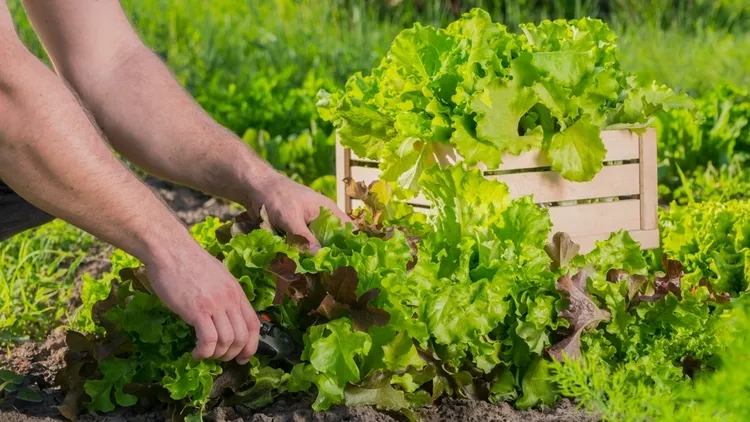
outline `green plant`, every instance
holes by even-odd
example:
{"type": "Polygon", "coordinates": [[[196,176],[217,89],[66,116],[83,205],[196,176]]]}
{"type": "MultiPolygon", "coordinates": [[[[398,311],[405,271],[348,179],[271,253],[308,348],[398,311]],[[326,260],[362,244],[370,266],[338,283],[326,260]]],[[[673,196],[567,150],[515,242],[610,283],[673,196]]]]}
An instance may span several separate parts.
{"type": "MultiPolygon", "coordinates": [[[[667,113],[661,113],[658,120],[660,167],[659,179],[665,193],[675,189],[682,185],[685,192],[674,192],[680,196],[689,197],[686,190],[691,190],[690,181],[696,174],[700,177],[709,165],[734,175],[737,180],[742,178],[743,168],[750,159],[750,92],[743,89],[724,86],[695,101],[699,118],[678,109],[667,113]]],[[[670,201],[671,195],[663,195],[665,200],[670,201]]],[[[707,173],[705,177],[711,177],[711,173],[707,173]]]]}
{"type": "Polygon", "coordinates": [[[745,400],[737,400],[750,386],[748,362],[748,349],[750,322],[747,306],[747,296],[742,296],[727,309],[718,321],[716,355],[711,361],[716,370],[690,373],[693,380],[676,385],[652,383],[645,380],[642,372],[625,367],[612,368],[593,357],[577,363],[555,364],[554,378],[566,396],[579,400],[584,408],[599,415],[605,421],[635,422],[648,420],[671,421],[703,421],[707,420],[744,421],[750,408],[745,400]]]}
{"type": "Polygon", "coordinates": [[[673,198],[676,203],[683,205],[688,205],[693,202],[714,201],[724,201],[746,199],[750,198],[750,171],[747,170],[748,160],[744,155],[733,155],[729,164],[717,168],[711,163],[706,165],[705,170],[697,169],[687,176],[682,184],[671,191],[662,186],[662,198],[673,198]]]}
{"type": "Polygon", "coordinates": [[[750,85],[750,75],[744,71],[750,64],[750,59],[744,52],[750,48],[750,36],[746,31],[730,32],[719,29],[713,29],[700,26],[694,31],[679,25],[665,29],[650,26],[619,24],[612,23],[612,26],[618,34],[619,58],[623,69],[636,75],[643,84],[655,80],[665,84],[677,91],[699,98],[724,85],[730,85],[740,87],[750,85]]]}
{"type": "Polygon", "coordinates": [[[638,131],[649,125],[653,115],[662,110],[690,106],[690,102],[661,85],[638,86],[633,77],[620,70],[616,55],[616,36],[602,21],[587,19],[568,21],[561,20],[521,25],[522,35],[510,34],[505,26],[492,22],[485,11],[476,8],[443,30],[417,24],[399,34],[379,66],[368,75],[356,74],[348,81],[344,91],[332,94],[321,92],[319,106],[321,115],[335,125],[343,145],[362,157],[379,160],[384,179],[412,193],[423,171],[441,162],[438,158],[446,148],[454,148],[468,165],[482,163],[491,169],[498,168],[504,153],[516,154],[540,148],[555,170],[566,179],[581,182],[591,180],[602,167],[606,152],[600,133],[605,129],[630,129],[638,131]]]}
{"type": "Polygon", "coordinates": [[[0,244],[0,345],[8,346],[14,342],[41,339],[54,327],[62,323],[67,311],[67,301],[73,292],[74,276],[78,267],[95,240],[85,232],[58,220],[39,228],[22,233],[0,244]]]}
{"type": "Polygon", "coordinates": [[[352,215],[357,225],[344,225],[326,209],[309,227],[324,247],[313,257],[298,237],[281,238],[264,222],[239,218],[227,223],[211,218],[193,228],[192,234],[208,251],[220,258],[237,279],[255,309],[269,314],[304,346],[299,363],[272,362],[260,355],[253,360],[249,378],[237,376],[244,369],[216,361],[193,362],[188,355],[194,341],[193,330],[160,303],[137,261],[121,255],[113,272],[99,280],[87,279],[83,289],[94,297],[82,298],[90,309],[79,321],[80,331],[68,334],[69,362],[65,379],[70,379],[64,415],[76,415],[80,406],[104,412],[156,397],[167,403],[170,415],[197,416],[220,401],[262,407],[284,392],[317,391],[316,411],[338,403],[370,405],[415,416],[415,411],[446,395],[496,401],[510,401],[520,408],[553,403],[561,393],[550,379],[553,360],[591,356],[613,366],[644,367],[651,383],[683,383],[680,361],[689,355],[699,359],[712,356],[717,315],[712,308],[728,298],[707,283],[683,284],[680,263],[668,261],[666,273],[650,274],[642,252],[626,232],[616,233],[583,256],[563,233],[548,242],[551,225],[547,212],[527,198],[511,199],[506,186],[458,166],[427,169],[419,182],[423,192],[437,207],[428,219],[393,199],[385,183],[350,185],[350,191],[369,206],[352,215]]]}
{"type": "Polygon", "coordinates": [[[41,397],[37,389],[32,388],[26,385],[25,378],[8,370],[0,369],[0,404],[10,400],[16,399],[29,402],[41,402],[41,397]]]}
{"type": "Polygon", "coordinates": [[[684,262],[687,273],[686,277],[693,285],[705,276],[721,289],[733,292],[742,292],[747,290],[750,285],[750,202],[746,200],[731,200],[729,201],[710,201],[679,206],[672,204],[669,209],[660,211],[659,222],[661,233],[662,251],[684,262]]]}

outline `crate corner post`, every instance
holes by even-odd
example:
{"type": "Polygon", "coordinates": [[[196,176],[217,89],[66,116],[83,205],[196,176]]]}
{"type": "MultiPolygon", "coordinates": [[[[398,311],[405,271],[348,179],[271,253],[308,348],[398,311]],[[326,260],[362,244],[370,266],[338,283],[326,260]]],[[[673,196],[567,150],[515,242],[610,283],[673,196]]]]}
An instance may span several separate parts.
{"type": "Polygon", "coordinates": [[[347,213],[351,211],[351,207],[350,198],[347,197],[345,190],[345,186],[343,181],[346,177],[350,177],[350,165],[351,153],[349,149],[344,148],[341,144],[338,130],[335,134],[336,174],[336,188],[337,206],[343,211],[347,213]]]}
{"type": "Polygon", "coordinates": [[[643,249],[651,249],[658,248],[660,244],[658,224],[658,184],[657,161],[657,140],[655,128],[649,127],[642,135],[632,134],[638,138],[640,158],[640,188],[641,210],[641,240],[643,249]]]}

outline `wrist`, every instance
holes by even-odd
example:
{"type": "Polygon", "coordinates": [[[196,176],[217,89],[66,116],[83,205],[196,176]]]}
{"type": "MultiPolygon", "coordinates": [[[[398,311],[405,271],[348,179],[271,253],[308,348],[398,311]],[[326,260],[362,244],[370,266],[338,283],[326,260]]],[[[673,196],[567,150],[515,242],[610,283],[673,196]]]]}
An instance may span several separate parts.
{"type": "Polygon", "coordinates": [[[285,177],[268,164],[258,159],[259,163],[255,165],[247,167],[242,176],[242,183],[245,188],[245,193],[241,203],[247,207],[259,208],[264,203],[266,198],[273,194],[274,191],[280,187],[280,183],[285,177]]]}
{"type": "Polygon", "coordinates": [[[179,254],[200,246],[194,241],[187,228],[175,219],[172,224],[162,225],[156,225],[142,234],[141,239],[142,247],[136,252],[135,256],[147,266],[174,266],[179,260],[179,254]]]}

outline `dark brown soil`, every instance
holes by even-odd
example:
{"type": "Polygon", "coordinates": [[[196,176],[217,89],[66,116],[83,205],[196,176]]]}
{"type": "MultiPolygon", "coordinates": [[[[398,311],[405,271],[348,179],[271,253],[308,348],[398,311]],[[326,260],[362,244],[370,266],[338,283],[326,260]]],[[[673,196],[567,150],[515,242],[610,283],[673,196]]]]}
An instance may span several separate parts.
{"type": "MultiPolygon", "coordinates": [[[[54,385],[54,377],[64,364],[63,357],[66,349],[64,329],[55,329],[44,343],[29,343],[19,346],[2,365],[18,373],[26,375],[29,385],[38,386],[43,396],[42,403],[28,403],[17,401],[0,405],[0,422],[40,422],[65,421],[55,407],[62,402],[64,394],[54,385]]],[[[328,422],[338,421],[395,422],[405,420],[397,415],[381,412],[373,408],[358,406],[354,407],[338,406],[324,412],[314,412],[311,408],[313,397],[309,395],[283,396],[265,409],[253,411],[241,406],[215,409],[203,418],[208,422],[328,422]]],[[[425,422],[449,421],[454,422],[556,422],[593,422],[597,419],[578,410],[568,401],[561,401],[556,407],[542,411],[536,410],[518,411],[505,403],[494,405],[486,402],[452,399],[445,399],[433,407],[421,412],[425,422]]],[[[117,410],[107,415],[83,414],[78,421],[85,422],[93,421],[116,422],[134,421],[143,422],[167,421],[160,410],[141,410],[137,407],[117,410]]]]}
{"type": "Polygon", "coordinates": [[[189,225],[193,225],[201,221],[208,216],[213,216],[223,219],[227,219],[240,212],[235,207],[234,211],[230,202],[218,198],[214,198],[197,191],[181,186],[155,179],[150,178],[145,182],[159,193],[166,203],[185,224],[189,225]]]}
{"type": "MultiPolygon", "coordinates": [[[[19,346],[8,357],[0,355],[0,368],[7,368],[26,376],[28,384],[39,388],[43,400],[39,403],[28,403],[17,400],[0,404],[0,422],[54,422],[65,421],[58,411],[56,406],[62,402],[64,395],[54,384],[55,374],[64,367],[65,331],[59,328],[52,331],[43,343],[30,342],[19,346]]],[[[215,409],[203,418],[209,422],[329,422],[337,421],[392,422],[405,420],[397,415],[388,414],[369,407],[355,407],[337,406],[325,412],[315,412],[310,409],[314,397],[308,395],[283,396],[270,406],[259,411],[252,411],[243,407],[215,409]]],[[[569,401],[562,401],[554,408],[543,411],[534,410],[517,411],[507,404],[494,405],[486,402],[451,399],[446,399],[436,405],[422,412],[425,422],[449,421],[454,422],[546,422],[557,421],[564,422],[593,421],[597,419],[578,410],[569,401]]],[[[225,219],[229,218],[238,212],[229,203],[211,198],[189,189],[150,179],[148,183],[157,191],[185,224],[192,225],[210,215],[225,219]]],[[[80,279],[85,272],[96,278],[110,269],[111,265],[107,258],[112,251],[112,246],[100,244],[94,247],[77,271],[76,290],[70,304],[70,311],[80,305],[80,279]]],[[[79,421],[126,422],[153,422],[166,420],[161,411],[135,408],[119,409],[107,415],[85,414],[80,416],[79,421]]]]}
{"type": "Polygon", "coordinates": [[[54,379],[58,371],[64,368],[65,364],[64,360],[64,356],[67,349],[65,337],[66,331],[60,328],[53,330],[44,342],[40,343],[31,342],[22,344],[15,348],[5,362],[0,361],[1,365],[19,374],[26,375],[31,383],[36,385],[43,390],[49,389],[54,387],[54,379]]]}

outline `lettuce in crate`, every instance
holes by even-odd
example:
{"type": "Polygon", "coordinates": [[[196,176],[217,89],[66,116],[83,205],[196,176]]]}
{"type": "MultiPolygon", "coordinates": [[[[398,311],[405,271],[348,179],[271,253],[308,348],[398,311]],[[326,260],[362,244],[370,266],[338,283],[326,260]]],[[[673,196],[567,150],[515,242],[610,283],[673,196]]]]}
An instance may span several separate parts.
{"type": "Polygon", "coordinates": [[[591,180],[602,168],[606,153],[600,131],[610,129],[644,130],[658,111],[693,107],[689,100],[662,85],[639,86],[635,77],[621,70],[616,54],[616,36],[603,21],[592,19],[544,21],[540,24],[521,24],[521,33],[512,33],[503,25],[492,22],[488,12],[475,9],[443,30],[418,24],[401,32],[394,40],[389,52],[369,75],[355,74],[349,79],[344,90],[336,93],[320,92],[318,106],[321,117],[333,123],[343,144],[359,156],[380,161],[384,179],[412,193],[418,190],[417,182],[426,169],[440,162],[445,150],[454,148],[469,166],[481,162],[493,169],[501,163],[503,153],[517,154],[540,148],[553,168],[566,179],[579,182],[591,180]]]}

